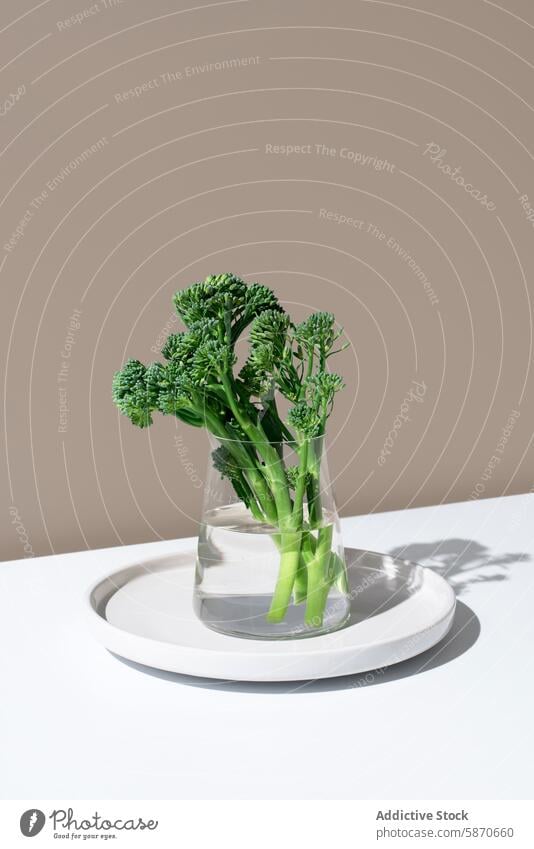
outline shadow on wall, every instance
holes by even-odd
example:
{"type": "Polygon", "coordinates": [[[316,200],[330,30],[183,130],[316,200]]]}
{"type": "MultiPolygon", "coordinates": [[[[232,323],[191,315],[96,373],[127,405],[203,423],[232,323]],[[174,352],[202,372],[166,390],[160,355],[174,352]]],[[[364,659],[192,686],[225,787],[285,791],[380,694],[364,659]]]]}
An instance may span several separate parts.
{"type": "Polygon", "coordinates": [[[494,556],[487,547],[473,540],[458,538],[449,538],[427,543],[416,543],[394,548],[388,552],[391,556],[416,562],[426,565],[451,582],[458,596],[471,585],[482,583],[493,583],[505,581],[509,576],[511,565],[530,561],[530,555],[526,553],[510,553],[494,556]]]}

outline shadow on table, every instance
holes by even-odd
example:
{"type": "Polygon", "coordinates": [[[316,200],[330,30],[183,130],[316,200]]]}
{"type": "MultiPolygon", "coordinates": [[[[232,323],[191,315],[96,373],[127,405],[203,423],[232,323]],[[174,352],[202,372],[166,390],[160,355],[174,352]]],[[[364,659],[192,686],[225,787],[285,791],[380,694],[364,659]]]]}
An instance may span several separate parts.
{"type": "Polygon", "coordinates": [[[231,691],[245,693],[311,693],[335,691],[378,685],[423,673],[453,661],[471,648],[477,640],[480,633],[480,622],[472,610],[460,600],[457,604],[453,623],[450,630],[440,643],[423,653],[409,660],[387,667],[369,672],[315,681],[279,682],[241,682],[199,678],[157,670],[113,655],[120,661],[135,670],[168,681],[214,691],[231,691]]]}
{"type": "Polygon", "coordinates": [[[491,549],[473,540],[460,538],[450,538],[427,543],[415,543],[397,547],[389,551],[390,556],[425,564],[451,582],[457,595],[461,595],[464,590],[473,585],[483,583],[495,583],[507,580],[512,565],[522,562],[528,562],[532,559],[528,553],[510,553],[492,556],[491,549]]]}
{"type": "MultiPolygon", "coordinates": [[[[452,626],[448,634],[439,644],[409,660],[369,672],[314,681],[297,682],[241,682],[199,678],[156,670],[119,658],[123,663],[143,673],[166,680],[205,689],[254,693],[292,693],[325,692],[379,685],[424,673],[455,660],[471,648],[478,639],[480,632],[480,623],[475,613],[463,601],[458,601],[452,626]]],[[[449,538],[426,543],[415,543],[397,547],[388,552],[389,556],[425,564],[451,582],[458,596],[471,585],[483,583],[498,583],[508,579],[512,565],[530,561],[531,557],[526,553],[512,553],[493,555],[487,547],[473,540],[461,538],[449,538]]],[[[381,611],[374,607],[372,588],[367,594],[366,603],[374,609],[365,611],[365,617],[381,611]]],[[[400,603],[405,596],[404,587],[395,594],[395,603],[400,603]]],[[[347,553],[358,559],[356,550],[348,549],[347,553]]],[[[358,597],[358,604],[362,605],[362,598],[358,597]]]]}

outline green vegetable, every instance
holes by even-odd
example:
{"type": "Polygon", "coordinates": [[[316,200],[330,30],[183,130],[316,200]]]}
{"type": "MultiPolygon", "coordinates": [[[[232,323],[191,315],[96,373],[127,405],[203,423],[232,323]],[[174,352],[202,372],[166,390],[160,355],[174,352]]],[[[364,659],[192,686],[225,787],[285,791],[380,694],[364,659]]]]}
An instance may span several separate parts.
{"type": "Polygon", "coordinates": [[[161,351],[165,361],[146,366],[131,358],[113,378],[113,399],[119,410],[141,429],[152,424],[154,412],[175,416],[187,424],[204,428],[224,443],[213,453],[213,461],[220,474],[231,482],[237,496],[257,520],[277,528],[275,537],[280,553],[280,569],[268,617],[271,622],[283,621],[290,603],[306,603],[305,620],[310,627],[320,627],[331,585],[346,586],[344,564],[332,550],[332,526],[323,522],[320,488],[321,439],[337,393],[345,386],[341,377],[327,370],[329,357],[345,347],[332,314],[318,311],[296,326],[270,289],[258,283],[248,284],[233,274],[213,275],[175,294],[173,303],[187,330],[170,335],[161,351]],[[248,327],[249,354],[242,368],[235,374],[237,342],[248,327]],[[289,442],[299,463],[285,468],[281,445],[289,442]],[[277,395],[291,404],[285,422],[279,414],[277,395]]]}

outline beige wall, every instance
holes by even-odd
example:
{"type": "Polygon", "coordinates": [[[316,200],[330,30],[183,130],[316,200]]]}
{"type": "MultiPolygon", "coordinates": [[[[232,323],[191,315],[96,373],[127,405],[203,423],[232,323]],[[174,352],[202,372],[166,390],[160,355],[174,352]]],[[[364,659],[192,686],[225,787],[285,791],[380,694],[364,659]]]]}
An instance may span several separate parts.
{"type": "Polygon", "coordinates": [[[523,195],[534,205],[534,148],[532,87],[534,10],[528,0],[392,2],[351,0],[205,3],[163,0],[111,2],[4,0],[0,12],[1,74],[1,346],[6,375],[1,554],[4,558],[105,546],[195,533],[208,446],[202,434],[164,419],[143,433],[119,418],[110,400],[110,376],[128,355],[150,360],[164,326],[173,329],[171,293],[209,273],[230,270],[271,285],[297,317],[312,309],[331,309],[344,325],[353,347],[337,363],[350,385],[334,414],[331,459],[341,511],[344,515],[524,491],[532,487],[531,303],[534,221],[523,195]],[[281,153],[283,146],[301,146],[301,152],[281,153]]]}

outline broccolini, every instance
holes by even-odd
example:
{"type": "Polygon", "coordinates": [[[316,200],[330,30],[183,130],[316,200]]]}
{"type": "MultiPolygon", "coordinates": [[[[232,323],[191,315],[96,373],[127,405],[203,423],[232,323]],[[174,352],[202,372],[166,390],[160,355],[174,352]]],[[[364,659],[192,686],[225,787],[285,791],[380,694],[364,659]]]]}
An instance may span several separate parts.
{"type": "Polygon", "coordinates": [[[154,412],[175,416],[188,425],[205,428],[222,443],[212,456],[217,471],[231,482],[236,495],[257,520],[276,528],[281,563],[268,617],[271,622],[283,621],[290,603],[306,603],[305,620],[310,627],[321,625],[329,589],[335,581],[345,586],[345,565],[331,549],[331,527],[323,523],[319,474],[321,459],[316,438],[323,436],[336,394],[345,386],[341,377],[327,370],[329,357],[346,347],[332,313],[317,312],[295,325],[269,288],[259,283],[248,284],[232,273],[213,275],[174,294],[174,306],[187,329],[169,336],[161,352],[165,361],[145,365],[131,358],[113,378],[113,399],[119,410],[141,429],[152,424],[154,412]],[[248,358],[237,372],[236,343],[248,329],[248,358]],[[286,468],[277,445],[287,443],[294,447],[299,464],[286,468]],[[284,421],[277,407],[279,395],[291,404],[284,421]]]}

